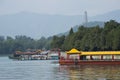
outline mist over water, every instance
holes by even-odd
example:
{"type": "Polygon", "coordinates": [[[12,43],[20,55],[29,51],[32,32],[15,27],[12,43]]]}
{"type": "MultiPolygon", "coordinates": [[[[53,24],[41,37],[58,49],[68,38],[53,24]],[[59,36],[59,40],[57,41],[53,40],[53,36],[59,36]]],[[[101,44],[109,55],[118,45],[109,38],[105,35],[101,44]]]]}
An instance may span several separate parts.
{"type": "Polygon", "coordinates": [[[39,60],[23,61],[11,60],[6,57],[0,57],[0,80],[119,80],[120,78],[120,66],[118,65],[99,65],[101,66],[89,65],[83,66],[77,65],[79,66],[72,65],[66,66],[68,65],[60,65],[57,63],[52,63],[55,61],[51,60],[39,60]]]}

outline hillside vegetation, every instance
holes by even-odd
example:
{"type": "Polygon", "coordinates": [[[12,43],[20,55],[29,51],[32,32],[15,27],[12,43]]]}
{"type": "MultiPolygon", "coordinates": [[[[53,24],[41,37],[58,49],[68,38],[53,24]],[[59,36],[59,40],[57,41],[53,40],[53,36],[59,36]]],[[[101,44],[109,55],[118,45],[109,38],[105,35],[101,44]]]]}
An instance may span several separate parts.
{"type": "Polygon", "coordinates": [[[52,44],[51,46],[52,48],[56,48],[56,47],[61,49],[64,50],[70,50],[72,48],[76,48],[83,51],[96,51],[111,50],[120,50],[120,23],[117,22],[113,20],[109,20],[111,21],[106,22],[104,26],[104,27],[95,26],[93,27],[88,27],[80,26],[77,32],[74,32],[72,28],[70,29],[69,34],[68,36],[60,36],[62,37],[55,36],[54,35],[53,40],[51,44],[52,44]]]}

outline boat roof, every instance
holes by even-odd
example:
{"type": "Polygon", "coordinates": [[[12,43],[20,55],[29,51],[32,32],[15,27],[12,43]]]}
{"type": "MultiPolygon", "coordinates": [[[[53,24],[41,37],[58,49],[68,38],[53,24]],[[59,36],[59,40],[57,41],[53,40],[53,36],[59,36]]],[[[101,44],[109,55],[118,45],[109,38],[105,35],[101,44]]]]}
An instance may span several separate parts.
{"type": "Polygon", "coordinates": [[[71,50],[66,53],[68,54],[80,54],[82,52],[74,48],[72,49],[71,50]]]}
{"type": "Polygon", "coordinates": [[[81,55],[120,55],[120,51],[91,51],[89,52],[81,52],[81,55]]]}
{"type": "Polygon", "coordinates": [[[120,55],[120,51],[85,51],[87,52],[77,50],[77,49],[74,48],[69,51],[65,53],[70,54],[74,54],[87,55],[120,55]]]}
{"type": "Polygon", "coordinates": [[[38,54],[35,52],[26,52],[16,51],[15,54],[22,55],[29,55],[38,54]]]}

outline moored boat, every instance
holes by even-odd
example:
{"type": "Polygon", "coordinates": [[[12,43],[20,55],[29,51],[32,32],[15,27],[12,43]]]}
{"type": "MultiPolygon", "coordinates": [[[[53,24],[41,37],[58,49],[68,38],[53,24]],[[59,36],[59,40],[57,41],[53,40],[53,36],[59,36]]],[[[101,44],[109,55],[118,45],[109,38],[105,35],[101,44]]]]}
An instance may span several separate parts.
{"type": "Polygon", "coordinates": [[[9,59],[23,60],[58,60],[59,59],[60,51],[56,52],[58,51],[53,51],[47,50],[49,51],[41,50],[38,50],[34,51],[27,51],[23,52],[21,51],[17,51],[13,54],[9,56],[8,55],[9,59]]]}
{"type": "Polygon", "coordinates": [[[10,60],[11,59],[15,59],[20,60],[21,58],[21,56],[19,55],[13,54],[8,56],[10,60]]]}
{"type": "Polygon", "coordinates": [[[59,64],[62,65],[120,65],[120,51],[91,51],[89,52],[79,51],[76,49],[71,49],[70,51],[66,52],[66,57],[60,57],[59,64]]]}
{"type": "Polygon", "coordinates": [[[42,52],[38,50],[39,51],[27,51],[25,52],[17,51],[13,54],[9,56],[9,59],[13,59],[22,60],[46,60],[47,58],[48,53],[44,51],[44,53],[42,50],[42,52]]]}

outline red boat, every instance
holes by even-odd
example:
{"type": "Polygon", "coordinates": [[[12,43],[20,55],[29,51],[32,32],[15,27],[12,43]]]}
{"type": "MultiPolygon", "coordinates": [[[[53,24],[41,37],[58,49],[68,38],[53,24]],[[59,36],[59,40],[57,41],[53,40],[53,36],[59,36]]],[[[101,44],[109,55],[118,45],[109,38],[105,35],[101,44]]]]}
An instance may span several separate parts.
{"type": "Polygon", "coordinates": [[[76,49],[71,49],[70,51],[66,52],[66,58],[64,57],[60,57],[59,64],[62,65],[95,65],[93,64],[98,65],[120,65],[120,51],[97,51],[85,52],[79,51],[76,49]]]}

